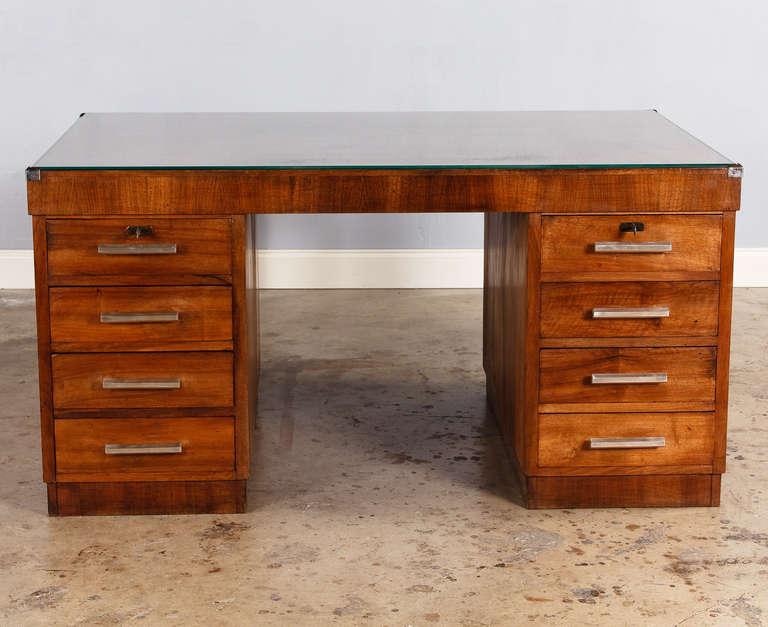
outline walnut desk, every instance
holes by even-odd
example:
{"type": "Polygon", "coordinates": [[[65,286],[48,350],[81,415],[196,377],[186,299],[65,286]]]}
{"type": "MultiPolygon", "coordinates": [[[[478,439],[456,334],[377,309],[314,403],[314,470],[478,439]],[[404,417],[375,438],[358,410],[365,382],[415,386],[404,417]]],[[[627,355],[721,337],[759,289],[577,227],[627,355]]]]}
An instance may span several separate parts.
{"type": "Polygon", "coordinates": [[[254,213],[484,212],[485,216],[484,360],[489,402],[520,475],[528,507],[717,506],[725,463],[734,225],[740,201],[741,168],[653,111],[632,112],[568,112],[189,114],[86,114],[27,172],[29,213],[33,216],[44,482],[52,515],[223,512],[244,511],[259,366],[254,213]]]}

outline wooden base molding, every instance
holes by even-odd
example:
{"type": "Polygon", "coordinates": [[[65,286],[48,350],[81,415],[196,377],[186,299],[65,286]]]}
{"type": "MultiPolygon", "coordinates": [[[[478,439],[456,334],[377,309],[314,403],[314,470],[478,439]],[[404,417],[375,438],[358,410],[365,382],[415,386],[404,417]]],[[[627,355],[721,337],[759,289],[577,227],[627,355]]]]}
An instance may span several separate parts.
{"type": "Polygon", "coordinates": [[[246,508],[246,480],[225,481],[128,482],[78,483],[48,483],[48,504],[49,516],[165,514],[232,513],[244,513],[246,508]]]}
{"type": "Polygon", "coordinates": [[[715,506],[720,505],[720,475],[679,475],[614,476],[588,476],[528,477],[525,484],[525,503],[528,508],[536,509],[559,508],[585,508],[715,506]]]}

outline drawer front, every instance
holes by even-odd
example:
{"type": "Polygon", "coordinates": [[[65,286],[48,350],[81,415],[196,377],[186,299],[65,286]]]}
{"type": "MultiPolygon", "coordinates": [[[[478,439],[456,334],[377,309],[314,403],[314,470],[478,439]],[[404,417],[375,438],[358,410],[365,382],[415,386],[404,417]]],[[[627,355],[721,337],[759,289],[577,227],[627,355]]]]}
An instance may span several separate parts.
{"type": "Polygon", "coordinates": [[[614,272],[719,271],[722,224],[721,215],[624,215],[598,216],[546,216],[542,218],[542,272],[614,272]],[[636,232],[621,230],[623,224],[626,230],[631,223],[642,224],[644,230],[636,232]],[[650,252],[667,249],[665,252],[650,252]]]}
{"type": "Polygon", "coordinates": [[[118,219],[67,219],[46,221],[49,284],[86,285],[98,280],[107,283],[220,283],[228,280],[232,270],[231,219],[155,219],[148,217],[118,219]],[[142,229],[138,238],[135,233],[136,229],[142,229]]]}
{"type": "Polygon", "coordinates": [[[57,478],[61,481],[104,481],[154,479],[232,478],[234,471],[234,421],[228,417],[207,417],[201,418],[148,419],[144,418],[111,419],[107,418],[58,420],[55,424],[55,447],[57,478]]]}
{"type": "Polygon", "coordinates": [[[712,348],[613,348],[588,349],[543,349],[540,353],[540,403],[620,403],[691,402],[714,401],[715,393],[716,349],[712,348]]]}
{"type": "Polygon", "coordinates": [[[541,287],[541,337],[622,337],[645,336],[716,336],[718,329],[719,282],[714,281],[676,282],[544,283],[541,287]]]}
{"type": "Polygon", "coordinates": [[[54,413],[64,410],[91,409],[203,407],[231,407],[233,403],[233,358],[230,352],[181,352],[177,353],[124,353],[58,354],[52,355],[54,413]]]}
{"type": "Polygon", "coordinates": [[[232,349],[232,292],[229,286],[206,286],[186,287],[164,286],[160,287],[73,287],[51,288],[49,292],[52,348],[53,352],[123,350],[134,351],[194,349],[199,348],[232,349]]]}
{"type": "Polygon", "coordinates": [[[714,414],[710,412],[695,413],[638,413],[576,414],[540,414],[538,457],[540,467],[569,468],[625,467],[711,465],[713,460],[714,434],[714,414]]]}

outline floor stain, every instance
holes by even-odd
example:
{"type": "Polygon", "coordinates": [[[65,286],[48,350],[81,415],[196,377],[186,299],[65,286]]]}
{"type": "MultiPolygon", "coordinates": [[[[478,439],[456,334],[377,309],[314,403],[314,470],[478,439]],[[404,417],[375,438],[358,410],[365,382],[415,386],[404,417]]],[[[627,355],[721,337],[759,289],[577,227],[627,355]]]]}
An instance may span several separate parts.
{"type": "Polygon", "coordinates": [[[365,603],[362,598],[352,595],[348,595],[346,598],[347,604],[341,607],[337,607],[333,610],[333,614],[337,616],[358,616],[362,614],[365,608],[365,603]]]}
{"type": "Polygon", "coordinates": [[[65,596],[68,592],[68,588],[57,586],[49,586],[34,591],[19,599],[12,600],[10,604],[10,609],[21,611],[33,609],[47,609],[55,607],[65,596]]]}
{"type": "Polygon", "coordinates": [[[762,618],[763,610],[760,608],[748,602],[743,594],[731,604],[730,608],[734,615],[742,619],[748,627],[761,627],[763,624],[762,618]]]}
{"type": "Polygon", "coordinates": [[[300,564],[307,562],[314,562],[318,560],[320,555],[318,547],[310,546],[299,542],[295,542],[275,547],[266,554],[266,559],[269,564],[268,568],[278,568],[284,565],[300,564]]]}

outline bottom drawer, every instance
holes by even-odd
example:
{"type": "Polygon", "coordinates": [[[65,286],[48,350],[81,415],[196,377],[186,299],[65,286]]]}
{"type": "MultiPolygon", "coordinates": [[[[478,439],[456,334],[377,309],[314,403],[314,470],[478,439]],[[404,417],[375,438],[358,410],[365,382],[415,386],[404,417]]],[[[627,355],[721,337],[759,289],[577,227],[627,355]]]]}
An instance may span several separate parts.
{"type": "Polygon", "coordinates": [[[78,481],[198,480],[234,479],[234,419],[230,417],[209,417],[211,418],[133,419],[60,419],[55,421],[55,441],[56,475],[58,481],[78,481]]]}
{"type": "Polygon", "coordinates": [[[702,472],[701,466],[711,466],[713,460],[714,434],[714,414],[710,412],[695,413],[617,413],[595,414],[541,414],[539,426],[538,466],[552,468],[588,468],[592,474],[600,467],[624,468],[655,466],[696,466],[695,472],[702,472]]]}

